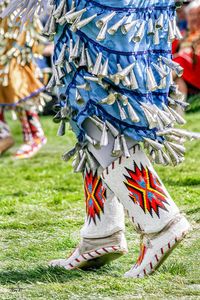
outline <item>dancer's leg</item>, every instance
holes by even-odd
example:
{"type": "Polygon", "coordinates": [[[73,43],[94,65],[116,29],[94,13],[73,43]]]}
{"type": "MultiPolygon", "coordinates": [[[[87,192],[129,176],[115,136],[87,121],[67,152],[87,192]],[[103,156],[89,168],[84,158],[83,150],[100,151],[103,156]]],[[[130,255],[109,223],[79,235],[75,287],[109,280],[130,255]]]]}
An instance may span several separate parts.
{"type": "MultiPolygon", "coordinates": [[[[108,146],[99,150],[92,146],[88,147],[98,161],[102,161],[104,168],[102,175],[102,179],[118,198],[121,202],[137,229],[141,234],[142,241],[141,246],[141,252],[137,262],[131,270],[125,274],[128,277],[142,277],[153,272],[163,261],[171,251],[186,234],[190,227],[188,222],[180,213],[178,208],[172,199],[156,173],[152,165],[138,144],[135,144],[126,138],[127,144],[130,151],[130,158],[121,157],[116,160],[112,153],[114,138],[108,134],[109,141],[108,146]]],[[[90,136],[98,141],[99,137],[95,131],[92,123],[87,121],[84,126],[90,136]]]]}
{"type": "Polygon", "coordinates": [[[30,142],[31,140],[32,142],[32,135],[30,125],[28,121],[27,114],[26,116],[26,111],[22,109],[18,109],[17,112],[18,118],[21,124],[22,131],[23,137],[23,143],[26,144],[30,142]]]}
{"type": "Polygon", "coordinates": [[[137,229],[141,234],[142,239],[140,255],[137,262],[130,271],[126,273],[126,277],[141,277],[152,273],[164,260],[171,251],[183,238],[188,231],[190,227],[185,217],[182,216],[178,208],[172,199],[156,173],[152,165],[138,144],[130,150],[131,155],[129,158],[121,157],[104,170],[102,177],[105,182],[108,186],[115,194],[124,206],[137,229]]]}
{"type": "Polygon", "coordinates": [[[79,246],[75,250],[69,258],[65,259],[54,260],[49,264],[54,267],[57,266],[67,269],[98,267],[108,263],[113,260],[118,258],[122,255],[127,252],[127,247],[124,232],[124,217],[123,208],[111,191],[103,186],[102,180],[100,176],[103,169],[99,168],[94,174],[91,170],[85,170],[84,177],[85,200],[86,208],[86,213],[85,224],[81,231],[81,241],[79,246]]]}
{"type": "Polygon", "coordinates": [[[45,136],[41,125],[39,119],[38,114],[33,110],[25,110],[22,109],[18,110],[18,117],[21,123],[23,135],[24,144],[18,149],[15,155],[15,159],[20,159],[29,158],[35,155],[46,142],[47,140],[45,136]]]}
{"type": "Polygon", "coordinates": [[[45,138],[44,132],[42,127],[41,122],[40,122],[38,113],[33,109],[29,109],[31,110],[26,110],[26,114],[29,125],[33,139],[37,140],[37,139],[41,141],[44,137],[45,138]]]}
{"type": "Polygon", "coordinates": [[[4,111],[3,107],[0,107],[0,154],[1,154],[7,150],[14,145],[14,141],[11,135],[9,126],[8,125],[5,120],[4,111]]]}

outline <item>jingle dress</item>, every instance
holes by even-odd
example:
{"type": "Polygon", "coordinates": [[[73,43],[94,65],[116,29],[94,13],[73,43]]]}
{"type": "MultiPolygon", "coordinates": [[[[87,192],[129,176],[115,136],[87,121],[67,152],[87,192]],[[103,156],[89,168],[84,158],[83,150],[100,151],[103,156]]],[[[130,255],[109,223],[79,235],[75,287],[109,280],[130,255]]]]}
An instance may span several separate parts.
{"type": "MultiPolygon", "coordinates": [[[[36,59],[42,57],[43,48],[46,41],[41,35],[41,25],[39,19],[35,18],[31,24],[26,24],[21,33],[16,20],[14,23],[12,17],[8,17],[0,20],[0,29],[1,33],[0,40],[1,51],[0,60],[0,106],[3,107],[9,108],[33,106],[38,106],[44,103],[42,91],[43,92],[45,88],[41,81],[42,75],[36,63],[36,59]]],[[[2,1],[0,8],[1,13],[4,10],[8,3],[9,2],[2,1]]]]}
{"type": "Polygon", "coordinates": [[[196,135],[173,127],[177,124],[185,124],[184,120],[176,111],[176,106],[184,108],[182,97],[172,79],[173,71],[180,77],[184,70],[176,63],[171,60],[171,43],[176,38],[180,38],[180,32],[176,25],[176,6],[180,5],[180,1],[168,0],[120,0],[89,0],[50,0],[48,4],[44,1],[21,1],[11,0],[10,12],[20,8],[22,17],[30,19],[35,12],[36,3],[39,11],[50,7],[50,16],[45,29],[46,35],[54,37],[55,45],[53,75],[47,88],[57,85],[61,109],[54,118],[56,122],[61,121],[59,134],[63,136],[65,128],[65,122],[69,121],[73,130],[77,136],[78,142],[75,148],[64,156],[66,160],[79,151],[75,163],[75,171],[82,171],[88,159],[82,150],[89,142],[98,147],[106,146],[108,142],[107,133],[111,132],[115,139],[115,144],[113,150],[113,156],[119,156],[123,153],[128,157],[128,150],[123,137],[127,136],[135,141],[143,142],[151,157],[155,162],[166,165],[171,163],[175,165],[182,162],[185,150],[182,144],[185,137],[196,137],[196,135]],[[102,132],[102,138],[100,143],[91,138],[84,130],[83,123],[89,118],[102,132]]]}

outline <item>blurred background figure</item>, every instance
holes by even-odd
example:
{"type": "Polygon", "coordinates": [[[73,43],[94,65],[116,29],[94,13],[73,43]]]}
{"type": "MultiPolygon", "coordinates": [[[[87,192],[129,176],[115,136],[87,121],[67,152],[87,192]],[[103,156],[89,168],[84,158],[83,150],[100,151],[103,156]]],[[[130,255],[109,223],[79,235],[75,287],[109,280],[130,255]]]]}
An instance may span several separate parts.
{"type": "MultiPolygon", "coordinates": [[[[30,25],[26,25],[21,33],[18,28],[12,24],[14,24],[9,17],[0,21],[0,107],[0,154],[4,152],[14,144],[10,131],[5,119],[5,110],[10,109],[14,110],[22,126],[23,140],[23,144],[14,155],[15,159],[29,158],[36,154],[47,141],[39,119],[38,112],[45,104],[44,99],[48,97],[44,93],[45,88],[44,84],[48,81],[50,70],[44,67],[45,78],[35,61],[42,61],[44,52],[49,55],[50,50],[46,49],[50,46],[46,43],[46,39],[41,35],[43,27],[39,19],[34,19],[30,25]],[[45,82],[42,84],[43,78],[45,82]]],[[[8,1],[3,1],[0,5],[0,12],[7,5],[8,1]]]]}
{"type": "Polygon", "coordinates": [[[180,64],[184,68],[184,72],[182,78],[175,78],[180,90],[184,95],[186,100],[189,96],[190,97],[200,93],[200,0],[194,0],[186,4],[179,13],[179,18],[178,23],[182,32],[183,38],[181,41],[175,41],[173,47],[174,61],[180,64]]]}

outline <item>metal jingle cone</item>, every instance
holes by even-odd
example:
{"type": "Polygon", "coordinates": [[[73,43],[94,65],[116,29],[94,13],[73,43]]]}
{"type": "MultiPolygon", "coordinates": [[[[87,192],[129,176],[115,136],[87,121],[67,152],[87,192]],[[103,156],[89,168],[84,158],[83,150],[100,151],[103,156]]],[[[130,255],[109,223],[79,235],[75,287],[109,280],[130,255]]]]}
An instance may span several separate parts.
{"type": "Polygon", "coordinates": [[[78,37],[73,49],[71,55],[71,59],[74,59],[78,57],[79,55],[79,51],[80,41],[80,37],[78,37]]]}
{"type": "Polygon", "coordinates": [[[161,144],[160,143],[148,138],[143,138],[145,141],[151,145],[153,149],[158,150],[162,150],[164,146],[161,144]]]}
{"type": "Polygon", "coordinates": [[[153,20],[152,18],[149,18],[148,22],[148,26],[147,33],[149,35],[154,35],[155,32],[153,20]]]}
{"type": "Polygon", "coordinates": [[[50,92],[56,84],[55,80],[55,76],[53,75],[52,74],[51,78],[48,83],[46,87],[46,90],[50,92]]]}
{"type": "Polygon", "coordinates": [[[172,162],[170,158],[170,155],[169,157],[165,151],[162,152],[163,156],[163,157],[165,161],[165,165],[170,165],[172,162]]]}
{"type": "Polygon", "coordinates": [[[136,43],[140,42],[142,39],[144,35],[146,23],[146,21],[142,21],[142,23],[141,23],[139,28],[135,35],[133,36],[132,41],[136,43]]]}
{"type": "Polygon", "coordinates": [[[99,52],[97,56],[96,61],[94,65],[94,67],[92,71],[93,76],[94,75],[98,75],[101,67],[102,56],[103,58],[102,52],[99,52]]]}
{"type": "Polygon", "coordinates": [[[158,150],[158,160],[159,164],[164,165],[166,165],[166,162],[164,158],[163,153],[161,150],[158,150]]]}
{"type": "Polygon", "coordinates": [[[78,90],[77,88],[76,93],[76,101],[78,105],[83,105],[85,103],[83,99],[78,90]]]}
{"type": "MultiPolygon", "coordinates": [[[[53,17],[52,16],[48,16],[50,17],[48,18],[46,23],[42,31],[44,35],[48,35],[50,26],[51,20],[53,17]]],[[[4,32],[3,36],[6,38],[6,34],[4,32]]]]}
{"type": "Polygon", "coordinates": [[[88,81],[93,81],[91,82],[99,83],[99,78],[95,76],[84,76],[84,79],[88,81]]]}
{"type": "Polygon", "coordinates": [[[88,70],[91,71],[92,71],[93,67],[93,63],[91,57],[87,48],[85,50],[87,62],[88,70]]]}
{"type": "Polygon", "coordinates": [[[82,17],[82,16],[87,10],[87,8],[85,8],[79,11],[75,11],[71,13],[66,15],[66,21],[69,23],[73,23],[77,18],[82,17]]]}
{"type": "Polygon", "coordinates": [[[81,16],[77,17],[73,23],[71,25],[70,29],[72,32],[76,32],[77,31],[77,27],[76,26],[81,20],[81,16]]]}
{"type": "Polygon", "coordinates": [[[58,22],[61,26],[65,24],[67,21],[67,19],[66,19],[68,15],[74,12],[75,10],[75,8],[74,8],[69,11],[65,13],[67,14],[65,14],[60,18],[59,18],[58,22]]]}
{"type": "Polygon", "coordinates": [[[190,106],[190,104],[186,102],[185,102],[182,100],[177,100],[175,99],[174,101],[177,106],[182,107],[183,111],[184,110],[189,106],[190,106]]]}
{"type": "Polygon", "coordinates": [[[122,151],[120,140],[119,134],[115,139],[114,142],[114,146],[112,152],[112,156],[115,157],[119,157],[121,155],[122,151]]]}
{"type": "Polygon", "coordinates": [[[123,107],[122,108],[120,104],[117,100],[117,103],[120,115],[121,120],[123,120],[127,119],[127,116],[125,111],[123,107]]]}
{"type": "Polygon", "coordinates": [[[159,31],[157,28],[154,33],[154,40],[153,38],[154,42],[154,45],[159,45],[160,43],[160,38],[159,31]]]}
{"type": "Polygon", "coordinates": [[[158,88],[157,83],[154,77],[151,67],[149,67],[146,69],[147,77],[147,89],[150,91],[154,91],[158,88]]]}
{"type": "Polygon", "coordinates": [[[66,8],[66,1],[64,0],[62,0],[54,12],[53,15],[57,21],[60,17],[61,17],[66,10],[67,6],[66,8]]]}
{"type": "Polygon", "coordinates": [[[63,85],[61,80],[60,80],[58,72],[56,67],[53,68],[54,79],[55,77],[56,86],[62,86],[63,85]]]}
{"type": "Polygon", "coordinates": [[[162,106],[165,112],[169,115],[171,120],[173,121],[171,122],[176,122],[176,119],[175,118],[167,106],[163,103],[162,106]]]}
{"type": "Polygon", "coordinates": [[[119,85],[120,83],[120,79],[118,75],[119,74],[112,74],[114,75],[110,75],[110,79],[116,84],[114,85],[119,85]]]}
{"type": "Polygon", "coordinates": [[[66,134],[65,133],[66,124],[65,120],[61,120],[61,121],[57,134],[58,136],[62,136],[66,134]]]}
{"type": "Polygon", "coordinates": [[[89,118],[94,125],[100,130],[103,131],[104,125],[101,121],[100,119],[97,119],[93,117],[89,117],[89,118]]]}
{"type": "Polygon", "coordinates": [[[138,22],[138,20],[132,20],[134,21],[128,22],[121,27],[122,34],[124,34],[124,35],[128,34],[128,33],[138,22]]]}
{"type": "Polygon", "coordinates": [[[101,28],[99,33],[96,39],[98,41],[102,41],[106,39],[106,37],[108,25],[106,22],[101,28]]]}
{"type": "Polygon", "coordinates": [[[177,152],[182,155],[184,155],[186,152],[186,148],[184,146],[171,142],[168,141],[168,144],[177,152]]]}
{"type": "Polygon", "coordinates": [[[87,60],[85,50],[85,44],[83,43],[81,51],[81,55],[79,65],[79,67],[82,67],[87,66],[87,60]]]}
{"type": "Polygon", "coordinates": [[[164,25],[164,15],[161,13],[158,19],[159,20],[157,20],[155,25],[156,29],[163,29],[164,25]]]}
{"type": "Polygon", "coordinates": [[[103,104],[113,105],[116,101],[116,94],[114,93],[110,93],[107,97],[101,100],[100,103],[103,104]]]}
{"type": "MultiPolygon", "coordinates": [[[[183,74],[183,68],[177,63],[173,61],[172,60],[162,56],[161,58],[164,63],[171,69],[175,71],[178,76],[181,77],[183,74]]],[[[172,84],[173,86],[173,83],[172,84]]]]}
{"type": "Polygon", "coordinates": [[[137,80],[137,79],[133,70],[131,70],[130,75],[130,81],[131,89],[134,90],[138,89],[139,87],[137,80]]]}
{"type": "Polygon", "coordinates": [[[85,167],[86,161],[87,159],[85,151],[80,158],[80,161],[76,169],[75,168],[75,173],[78,173],[83,171],[85,167]]]}
{"type": "Polygon", "coordinates": [[[153,148],[149,153],[150,153],[151,161],[154,162],[155,162],[156,158],[156,152],[153,148]]]}
{"type": "Polygon", "coordinates": [[[176,120],[177,123],[181,125],[187,124],[186,123],[186,122],[182,116],[180,115],[174,110],[170,107],[169,108],[169,109],[172,114],[176,120]]]}
{"type": "Polygon", "coordinates": [[[114,35],[119,29],[122,25],[127,17],[125,16],[122,18],[116,23],[107,30],[107,31],[110,35],[114,35]]]}
{"type": "Polygon", "coordinates": [[[151,129],[152,129],[156,127],[157,126],[157,122],[155,118],[154,119],[154,114],[153,116],[151,112],[149,112],[143,105],[143,111],[148,122],[150,130],[151,129]]]}
{"type": "Polygon", "coordinates": [[[124,155],[127,159],[128,158],[130,157],[130,153],[128,148],[126,140],[124,135],[122,133],[121,138],[122,146],[124,155]]]}
{"type": "Polygon", "coordinates": [[[155,63],[152,62],[151,64],[155,69],[158,73],[161,79],[165,78],[168,74],[168,72],[155,63]]]}
{"type": "Polygon", "coordinates": [[[122,80],[124,80],[128,74],[132,71],[135,64],[136,63],[133,63],[129,65],[123,69],[122,68],[119,63],[118,66],[119,72],[115,75],[117,76],[122,80]]]}
{"type": "Polygon", "coordinates": [[[156,119],[157,123],[157,127],[161,130],[163,130],[165,126],[164,125],[162,121],[158,115],[156,119]]]}
{"type": "Polygon", "coordinates": [[[164,143],[164,145],[169,154],[173,164],[176,165],[178,165],[180,163],[180,159],[177,153],[172,148],[166,140],[164,143]]]}
{"type": "Polygon", "coordinates": [[[98,20],[97,19],[96,26],[99,28],[101,28],[111,20],[116,14],[116,12],[114,11],[109,14],[98,20]]]}
{"type": "Polygon", "coordinates": [[[186,140],[184,137],[182,138],[175,135],[171,135],[173,134],[170,135],[165,137],[167,141],[171,142],[175,142],[182,145],[183,144],[187,141],[186,140]]]}
{"type": "Polygon", "coordinates": [[[106,125],[106,123],[104,123],[103,128],[102,134],[100,142],[100,146],[102,147],[103,146],[107,146],[108,144],[108,133],[106,125]]]}
{"type": "Polygon", "coordinates": [[[89,166],[92,171],[96,171],[97,167],[98,167],[98,163],[97,162],[93,156],[92,153],[91,155],[87,149],[85,149],[86,156],[87,160],[87,162],[89,165],[89,166]]]}
{"type": "Polygon", "coordinates": [[[80,155],[79,151],[78,151],[74,159],[73,158],[72,166],[74,170],[74,172],[77,168],[80,162],[80,158],[81,160],[80,155]]]}
{"type": "Polygon", "coordinates": [[[91,89],[89,83],[85,83],[85,84],[75,86],[79,89],[82,89],[88,91],[92,90],[91,89]]]}
{"type": "Polygon", "coordinates": [[[109,63],[109,59],[107,58],[101,68],[100,73],[99,71],[99,76],[103,78],[104,77],[108,77],[108,71],[109,63]]]}
{"type": "Polygon", "coordinates": [[[147,111],[148,109],[148,113],[149,111],[155,119],[157,111],[157,106],[150,104],[145,103],[141,103],[142,107],[144,107],[147,111]]]}
{"type": "Polygon", "coordinates": [[[57,66],[57,71],[59,79],[63,79],[61,78],[65,77],[65,73],[62,67],[61,66],[57,66]]]}
{"type": "Polygon", "coordinates": [[[65,57],[67,46],[66,42],[65,44],[63,44],[61,51],[58,58],[55,63],[56,66],[61,65],[63,65],[65,60],[65,57]]]}
{"type": "Polygon", "coordinates": [[[87,18],[81,21],[76,24],[76,27],[78,30],[87,25],[94,20],[97,16],[97,14],[94,14],[94,15],[87,18]]]}
{"type": "Polygon", "coordinates": [[[172,132],[173,128],[168,128],[161,131],[158,131],[157,134],[157,136],[164,136],[164,137],[172,134],[172,132]]]}
{"type": "Polygon", "coordinates": [[[129,76],[127,75],[122,82],[122,84],[126,87],[130,87],[131,83],[130,82],[129,76]]]}
{"type": "Polygon", "coordinates": [[[128,105],[128,101],[129,101],[127,96],[120,94],[118,94],[118,99],[122,102],[123,106],[127,106],[128,105]]]}
{"type": "Polygon", "coordinates": [[[165,89],[167,86],[167,78],[165,77],[166,78],[162,78],[161,80],[158,88],[161,89],[165,89]]]}
{"type": "Polygon", "coordinates": [[[106,121],[106,125],[109,130],[114,138],[116,138],[119,134],[119,132],[110,122],[106,121]]]}
{"type": "Polygon", "coordinates": [[[167,113],[159,109],[158,108],[157,113],[158,115],[162,121],[165,126],[171,125],[173,122],[173,121],[167,113]]]}
{"type": "Polygon", "coordinates": [[[48,35],[55,35],[56,33],[56,28],[57,24],[55,18],[53,17],[52,16],[51,20],[48,32],[48,35]]]}
{"type": "Polygon", "coordinates": [[[75,147],[69,151],[65,153],[64,153],[62,157],[65,162],[67,162],[76,154],[77,150],[77,148],[75,147]]]}
{"type": "Polygon", "coordinates": [[[72,62],[73,50],[74,46],[73,45],[73,41],[74,40],[70,39],[69,46],[69,62],[72,62]]]}
{"type": "Polygon", "coordinates": [[[128,113],[130,118],[132,122],[136,123],[140,122],[140,119],[137,114],[129,102],[127,105],[128,109],[128,113]]]}
{"type": "Polygon", "coordinates": [[[184,130],[184,129],[173,128],[171,131],[172,133],[173,134],[179,137],[184,137],[190,139],[200,139],[200,134],[198,133],[196,133],[184,130]]]}
{"type": "Polygon", "coordinates": [[[72,72],[72,69],[69,62],[67,60],[65,64],[66,70],[68,74],[72,72]]]}
{"type": "Polygon", "coordinates": [[[85,134],[85,139],[91,144],[95,147],[98,147],[99,146],[99,142],[95,140],[91,137],[89,135],[85,134]]]}
{"type": "Polygon", "coordinates": [[[172,43],[174,41],[175,37],[175,35],[172,21],[170,20],[169,19],[168,28],[168,42],[172,43]]]}
{"type": "Polygon", "coordinates": [[[72,0],[70,10],[71,10],[76,8],[76,0],[72,0]]]}

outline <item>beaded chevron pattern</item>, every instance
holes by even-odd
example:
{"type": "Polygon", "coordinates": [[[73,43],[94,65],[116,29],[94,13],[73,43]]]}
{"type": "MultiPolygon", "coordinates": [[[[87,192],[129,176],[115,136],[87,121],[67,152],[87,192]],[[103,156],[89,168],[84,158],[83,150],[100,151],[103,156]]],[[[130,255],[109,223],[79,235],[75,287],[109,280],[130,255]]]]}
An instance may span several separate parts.
{"type": "Polygon", "coordinates": [[[85,188],[86,208],[87,214],[89,222],[89,223],[93,220],[94,223],[96,223],[96,218],[100,219],[101,215],[104,211],[104,206],[106,199],[106,190],[103,186],[102,182],[101,177],[99,177],[91,171],[90,172],[86,172],[85,179],[85,188]]]}
{"type": "Polygon", "coordinates": [[[140,169],[134,162],[133,165],[133,170],[127,169],[126,170],[129,175],[130,176],[124,175],[126,179],[125,184],[129,192],[130,197],[134,203],[139,205],[145,213],[150,213],[151,216],[153,216],[153,210],[159,218],[159,208],[167,211],[166,204],[168,205],[166,192],[164,190],[162,185],[157,177],[148,168],[141,165],[140,169]]]}

